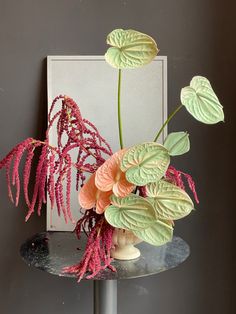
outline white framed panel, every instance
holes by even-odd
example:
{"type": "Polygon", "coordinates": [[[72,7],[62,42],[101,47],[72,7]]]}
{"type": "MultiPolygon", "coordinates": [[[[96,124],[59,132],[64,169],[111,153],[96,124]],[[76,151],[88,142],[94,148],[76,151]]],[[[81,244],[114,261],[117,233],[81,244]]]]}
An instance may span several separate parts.
{"type": "MultiPolygon", "coordinates": [[[[117,92],[118,70],[113,68],[107,64],[103,56],[47,56],[48,102],[49,109],[53,99],[59,95],[66,95],[74,99],[80,108],[82,116],[94,123],[102,135],[108,142],[111,146],[114,152],[119,149],[119,143],[117,119],[117,92]]],[[[122,71],[121,92],[121,110],[123,125],[123,135],[125,147],[129,147],[135,144],[153,140],[158,130],[167,118],[167,57],[163,56],[155,57],[153,62],[141,68],[122,71]]],[[[47,230],[60,231],[69,231],[75,229],[72,223],[65,224],[63,216],[58,217],[56,208],[52,211],[48,200],[47,213],[47,230]]],[[[79,207],[77,199],[77,193],[74,188],[74,192],[71,196],[72,212],[76,221],[79,217],[79,207]]],[[[56,131],[54,128],[50,134],[50,142],[52,145],[56,143],[56,131]]],[[[160,142],[162,143],[165,135],[164,133],[160,142]]]]}

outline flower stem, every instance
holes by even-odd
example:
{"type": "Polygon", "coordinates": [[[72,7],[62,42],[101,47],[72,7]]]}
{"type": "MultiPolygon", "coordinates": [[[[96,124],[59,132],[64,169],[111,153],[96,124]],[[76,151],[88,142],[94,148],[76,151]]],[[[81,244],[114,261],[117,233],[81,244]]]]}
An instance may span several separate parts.
{"type": "Polygon", "coordinates": [[[121,69],[119,69],[118,80],[118,120],[119,134],[120,148],[123,149],[123,142],[122,127],[121,112],[120,103],[121,87],[121,69]]]}
{"type": "Polygon", "coordinates": [[[154,142],[156,142],[163,131],[165,127],[170,121],[174,116],[183,106],[182,104],[180,105],[172,112],[163,125],[158,132],[154,140],[154,142]]]}

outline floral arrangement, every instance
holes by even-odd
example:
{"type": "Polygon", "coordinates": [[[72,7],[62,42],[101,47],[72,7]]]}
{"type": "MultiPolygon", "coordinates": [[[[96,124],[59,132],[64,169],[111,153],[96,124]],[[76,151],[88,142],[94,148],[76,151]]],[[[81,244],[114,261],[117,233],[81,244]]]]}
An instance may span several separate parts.
{"type": "Polygon", "coordinates": [[[95,126],[83,117],[77,105],[70,97],[61,95],[54,99],[48,117],[48,126],[44,141],[28,138],[14,147],[0,162],[0,169],[5,168],[9,199],[18,206],[21,186],[19,168],[23,154],[25,154],[23,173],[23,192],[28,211],[26,218],[26,222],[36,210],[39,216],[48,192],[51,208],[57,207],[58,215],[63,214],[65,221],[70,220],[75,223],[71,213],[70,196],[72,189],[72,168],[76,171],[76,188],[82,215],[76,225],[75,232],[79,239],[83,230],[87,236],[87,243],[83,258],[78,265],[69,266],[64,269],[65,272],[77,274],[79,282],[83,277],[90,278],[95,276],[102,270],[108,268],[115,271],[112,265],[112,254],[115,250],[113,237],[116,230],[122,230],[130,232],[136,238],[157,246],[164,244],[172,239],[173,233],[174,221],[187,216],[194,208],[193,202],[185,189],[185,181],[193,194],[196,203],[199,203],[194,182],[190,175],[176,169],[170,165],[170,158],[187,153],[190,148],[189,136],[187,132],[178,132],[170,133],[166,138],[163,145],[157,142],[165,127],[179,110],[184,108],[197,120],[206,124],[214,124],[224,120],[223,108],[211,86],[210,82],[204,77],[196,76],[191,80],[190,85],[182,89],[180,97],[181,103],[169,117],[157,133],[154,139],[128,148],[124,146],[121,113],[121,74],[124,69],[134,69],[150,63],[158,53],[158,49],[154,39],[147,35],[134,30],[128,30],[116,29],[109,34],[107,38],[108,49],[105,55],[105,59],[110,65],[118,70],[118,118],[120,151],[113,153],[110,146],[100,134],[95,126]],[[57,146],[52,146],[49,141],[49,132],[54,124],[57,129],[57,146]],[[32,195],[30,199],[28,188],[31,177],[35,177],[32,195]],[[37,163],[36,172],[32,174],[32,163],[35,159],[37,163]],[[72,160],[71,151],[76,151],[76,160],[72,160]],[[15,186],[15,197],[13,197],[12,186],[15,186]]]}

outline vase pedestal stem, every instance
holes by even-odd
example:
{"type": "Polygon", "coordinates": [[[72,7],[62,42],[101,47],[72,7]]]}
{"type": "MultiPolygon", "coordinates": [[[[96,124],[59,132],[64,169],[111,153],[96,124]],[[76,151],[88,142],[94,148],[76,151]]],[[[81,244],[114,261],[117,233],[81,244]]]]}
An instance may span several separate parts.
{"type": "Polygon", "coordinates": [[[93,287],[94,285],[94,314],[117,314],[117,280],[94,280],[93,287]]]}

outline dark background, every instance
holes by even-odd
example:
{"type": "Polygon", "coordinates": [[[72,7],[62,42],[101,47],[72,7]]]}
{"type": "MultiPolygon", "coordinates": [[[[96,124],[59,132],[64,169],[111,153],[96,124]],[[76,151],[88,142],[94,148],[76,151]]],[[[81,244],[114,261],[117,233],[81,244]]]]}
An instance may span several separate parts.
{"type": "MultiPolygon", "coordinates": [[[[17,143],[28,136],[41,136],[46,124],[46,67],[45,56],[50,55],[75,55],[104,54],[106,49],[105,38],[110,31],[116,28],[133,28],[151,35],[155,38],[161,50],[160,55],[168,55],[168,99],[170,112],[178,103],[180,89],[187,84],[193,76],[199,74],[209,78],[225,109],[226,122],[210,127],[199,123],[183,110],[170,125],[169,131],[189,130],[192,148],[190,153],[176,159],[175,164],[181,169],[191,173],[196,180],[201,203],[191,216],[177,223],[176,233],[184,238],[191,246],[191,257],[177,268],[153,277],[119,282],[119,313],[151,314],[155,313],[170,314],[234,314],[235,249],[234,232],[235,204],[235,171],[233,150],[235,145],[235,72],[236,41],[235,37],[236,15],[236,1],[184,0],[173,1],[167,0],[39,0],[0,0],[0,159],[17,143]]],[[[19,246],[28,237],[36,232],[45,230],[45,216],[40,218],[34,217],[25,225],[24,220],[25,209],[23,201],[17,209],[8,201],[4,173],[0,174],[0,313],[37,314],[92,313],[92,282],[83,282],[78,285],[74,280],[56,277],[34,269],[30,269],[22,261],[19,255],[19,246]]]]}

